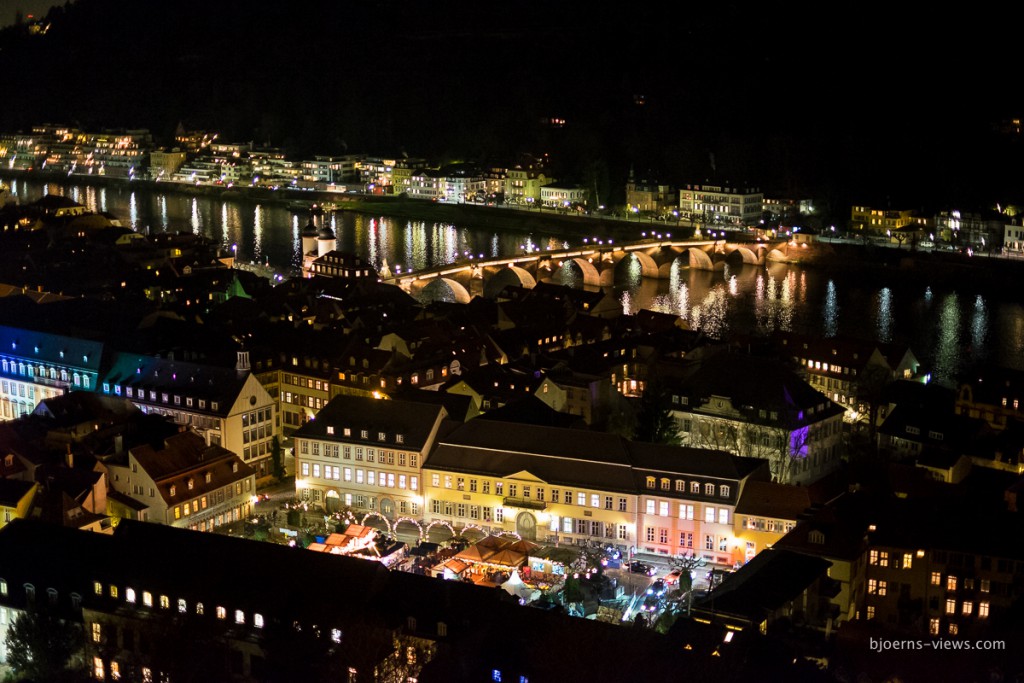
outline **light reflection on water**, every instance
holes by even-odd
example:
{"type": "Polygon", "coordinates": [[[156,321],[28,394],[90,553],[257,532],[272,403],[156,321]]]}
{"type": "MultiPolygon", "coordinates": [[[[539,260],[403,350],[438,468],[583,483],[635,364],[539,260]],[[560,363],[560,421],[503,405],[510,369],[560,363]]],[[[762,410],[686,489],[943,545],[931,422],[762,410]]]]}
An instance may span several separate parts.
{"type": "MultiPolygon", "coordinates": [[[[616,286],[609,290],[630,314],[644,307],[681,316],[691,327],[716,336],[784,330],[817,335],[876,335],[880,340],[907,341],[936,378],[951,378],[971,360],[986,359],[1024,370],[1024,308],[1012,293],[1000,299],[958,293],[931,287],[893,288],[864,284],[857,277],[841,278],[819,271],[772,262],[766,266],[730,266],[715,272],[689,269],[686,256],[671,262],[666,279],[643,279],[638,259],[630,259],[616,270],[616,286]]],[[[148,232],[191,230],[227,247],[237,243],[239,260],[257,260],[284,269],[301,265],[300,231],[309,214],[276,205],[173,193],[153,193],[135,188],[48,184],[14,179],[10,182],[12,193],[23,205],[50,193],[75,197],[92,210],[105,211],[148,232]]],[[[547,249],[570,246],[563,237],[539,233],[524,235],[398,218],[341,213],[328,218],[337,238],[337,248],[365,256],[378,268],[385,258],[393,270],[421,269],[465,259],[466,252],[494,257],[521,254],[523,245],[547,249]]],[[[581,288],[583,274],[575,264],[555,271],[553,281],[581,288]]]]}

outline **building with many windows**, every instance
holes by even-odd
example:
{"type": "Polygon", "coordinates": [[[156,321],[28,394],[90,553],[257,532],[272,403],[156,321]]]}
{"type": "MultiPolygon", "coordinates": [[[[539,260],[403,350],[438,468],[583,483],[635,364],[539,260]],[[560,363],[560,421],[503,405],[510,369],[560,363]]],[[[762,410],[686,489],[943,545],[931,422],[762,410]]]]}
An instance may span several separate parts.
{"type": "Polygon", "coordinates": [[[946,515],[947,523],[940,526],[934,520],[946,511],[939,506],[902,501],[894,509],[878,515],[878,521],[870,527],[866,573],[866,597],[863,617],[892,629],[921,636],[964,637],[984,637],[992,632],[992,623],[1011,610],[1019,601],[1024,573],[1024,554],[1019,543],[1006,542],[1020,537],[1024,530],[1018,513],[1006,513],[993,517],[964,510],[953,516],[946,515]]]}
{"type": "Polygon", "coordinates": [[[758,224],[763,216],[763,194],[759,188],[747,186],[686,184],[679,189],[679,210],[681,215],[695,222],[736,226],[746,226],[758,224]]]}
{"type": "Polygon", "coordinates": [[[116,353],[112,359],[110,368],[102,379],[102,393],[129,399],[144,412],[166,415],[179,425],[190,427],[202,435],[208,444],[221,446],[235,453],[256,470],[258,479],[272,475],[272,442],[280,427],[275,402],[249,370],[248,352],[242,351],[236,368],[224,368],[127,353],[116,353]]]}
{"type": "Polygon", "coordinates": [[[693,365],[686,375],[670,383],[671,413],[677,422],[682,445],[723,450],[746,456],[762,458],[769,463],[773,479],[782,483],[811,483],[836,468],[840,462],[843,408],[804,382],[785,367],[769,359],[722,352],[693,365]]]}
{"type": "Polygon", "coordinates": [[[705,556],[712,562],[731,564],[738,549],[732,539],[733,512],[739,491],[748,478],[768,478],[764,462],[722,453],[626,441],[611,434],[529,425],[516,425],[514,443],[508,437],[509,424],[478,417],[439,439],[424,468],[425,521],[475,528],[486,533],[514,532],[527,539],[551,543],[603,543],[663,555],[690,553],[705,556]]]}
{"type": "Polygon", "coordinates": [[[296,480],[296,496],[322,506],[330,513],[349,507],[361,511],[377,511],[390,519],[408,516],[418,520],[423,509],[422,467],[446,414],[443,406],[400,400],[377,399],[338,394],[317,415],[294,433],[296,480]]]}
{"type": "Polygon", "coordinates": [[[539,167],[517,165],[516,167],[507,169],[504,187],[504,202],[510,204],[529,204],[541,202],[541,187],[557,182],[555,178],[549,176],[539,167]]]}
{"type": "Polygon", "coordinates": [[[246,519],[251,511],[256,479],[254,468],[247,465],[235,454],[219,446],[207,444],[203,437],[192,431],[184,431],[165,439],[162,449],[147,444],[130,449],[123,463],[112,461],[105,463],[111,487],[120,495],[123,504],[125,496],[135,503],[124,507],[138,511],[134,519],[204,531],[210,531],[225,524],[246,519]]]}
{"type": "Polygon", "coordinates": [[[12,327],[0,326],[0,420],[10,420],[31,413],[40,401],[78,389],[92,392],[97,388],[103,344],[99,342],[12,327]]]}

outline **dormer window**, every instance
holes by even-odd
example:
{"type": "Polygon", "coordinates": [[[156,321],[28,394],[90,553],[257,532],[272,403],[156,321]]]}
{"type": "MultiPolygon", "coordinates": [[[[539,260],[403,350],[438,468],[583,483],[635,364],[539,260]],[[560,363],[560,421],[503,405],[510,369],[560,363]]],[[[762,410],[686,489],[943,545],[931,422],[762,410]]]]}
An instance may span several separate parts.
{"type": "Polygon", "coordinates": [[[170,488],[169,493],[170,497],[174,497],[176,494],[176,488],[173,484],[170,488]]]}
{"type": "Polygon", "coordinates": [[[362,439],[368,439],[368,430],[361,430],[360,435],[362,439]]]}
{"type": "Polygon", "coordinates": [[[190,477],[187,481],[187,486],[189,490],[193,490],[194,488],[194,479],[190,477]]]}
{"type": "Polygon", "coordinates": [[[351,435],[351,429],[349,428],[344,428],[343,433],[344,437],[350,437],[351,435]]]}
{"type": "Polygon", "coordinates": [[[328,435],[334,435],[334,427],[332,426],[326,426],[326,431],[328,435]]]}
{"type": "Polygon", "coordinates": [[[235,461],[232,465],[232,471],[233,473],[237,473],[238,469],[238,463],[236,462],[235,461]]]}
{"type": "Polygon", "coordinates": [[[211,472],[206,472],[205,475],[205,483],[209,484],[212,480],[212,476],[211,472]]]}
{"type": "Polygon", "coordinates": [[[378,432],[378,440],[381,441],[386,441],[386,433],[384,432],[378,432]]]}
{"type": "Polygon", "coordinates": [[[404,442],[404,435],[400,433],[396,435],[396,443],[401,444],[405,443],[404,442]]]}

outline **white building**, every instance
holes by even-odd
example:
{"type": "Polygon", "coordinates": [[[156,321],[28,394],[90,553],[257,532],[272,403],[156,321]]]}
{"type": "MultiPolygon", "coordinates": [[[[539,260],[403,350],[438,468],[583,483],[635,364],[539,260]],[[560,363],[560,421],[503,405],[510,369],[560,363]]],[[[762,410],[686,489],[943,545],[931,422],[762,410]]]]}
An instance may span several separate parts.
{"type": "Polygon", "coordinates": [[[709,185],[687,184],[679,189],[679,209],[683,216],[699,223],[714,223],[738,226],[742,226],[758,224],[761,219],[763,211],[763,194],[759,188],[733,185],[709,185]]]}
{"type": "Polygon", "coordinates": [[[578,185],[553,183],[541,187],[540,194],[542,205],[547,207],[566,208],[576,205],[586,203],[588,197],[588,193],[586,189],[578,185]]]}

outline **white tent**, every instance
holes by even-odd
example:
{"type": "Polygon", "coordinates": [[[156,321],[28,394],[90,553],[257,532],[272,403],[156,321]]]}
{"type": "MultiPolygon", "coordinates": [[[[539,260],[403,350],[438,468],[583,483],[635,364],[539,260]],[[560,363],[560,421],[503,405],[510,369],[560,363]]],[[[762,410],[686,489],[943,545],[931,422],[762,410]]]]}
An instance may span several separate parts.
{"type": "Polygon", "coordinates": [[[534,589],[525,584],[520,577],[518,570],[514,570],[508,579],[500,586],[508,593],[528,602],[539,597],[540,591],[534,589]]]}

